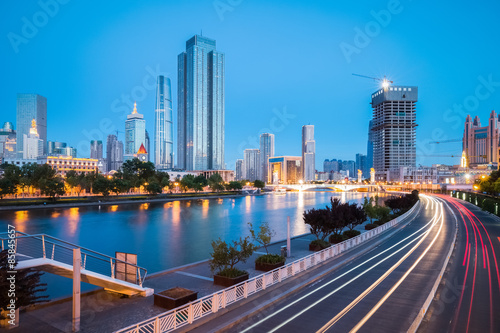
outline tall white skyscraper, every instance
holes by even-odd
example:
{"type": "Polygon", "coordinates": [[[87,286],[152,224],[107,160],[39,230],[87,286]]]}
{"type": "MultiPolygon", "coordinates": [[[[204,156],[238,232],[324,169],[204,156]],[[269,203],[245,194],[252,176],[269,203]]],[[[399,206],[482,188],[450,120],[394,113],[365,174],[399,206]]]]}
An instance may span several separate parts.
{"type": "Polygon", "coordinates": [[[123,142],[117,140],[117,136],[113,135],[108,135],[107,140],[107,149],[106,154],[107,168],[106,168],[108,172],[112,170],[119,171],[123,163],[123,142]]]}
{"type": "Polygon", "coordinates": [[[173,169],[173,118],[171,90],[171,84],[170,79],[163,76],[158,76],[157,81],[155,116],[155,132],[154,136],[155,156],[155,164],[157,168],[164,169],[173,169]]]}
{"type": "Polygon", "coordinates": [[[244,162],[242,159],[238,159],[236,160],[235,175],[235,180],[238,181],[245,179],[245,175],[244,162]]]}
{"type": "Polygon", "coordinates": [[[216,50],[216,40],[196,35],[186,42],[186,51],[178,55],[178,148],[177,163],[179,168],[189,170],[212,170],[225,169],[224,159],[224,65],[225,55],[216,50]]]}
{"type": "Polygon", "coordinates": [[[269,157],[274,157],[274,134],[264,133],[260,135],[260,156],[261,166],[259,178],[260,179],[267,183],[271,181],[270,177],[268,175],[268,161],[269,157]]]}
{"type": "Polygon", "coordinates": [[[254,181],[259,178],[259,171],[261,167],[260,160],[260,153],[259,149],[244,149],[244,160],[245,178],[250,181],[254,181]]]}
{"type": "Polygon", "coordinates": [[[125,123],[125,154],[124,156],[125,160],[133,159],[135,154],[137,154],[141,146],[142,145],[146,146],[146,124],[143,115],[137,112],[137,106],[134,102],[134,108],[131,114],[127,115],[127,119],[125,123]]]}
{"type": "Polygon", "coordinates": [[[376,180],[386,181],[387,177],[387,171],[391,169],[398,169],[401,167],[416,167],[416,103],[418,100],[418,88],[414,86],[391,86],[385,87],[372,94],[373,121],[371,129],[373,136],[373,163],[376,174],[376,180]]]}
{"type": "Polygon", "coordinates": [[[304,125],[302,128],[302,160],[304,181],[315,181],[315,150],[314,129],[314,125],[304,125]]]}

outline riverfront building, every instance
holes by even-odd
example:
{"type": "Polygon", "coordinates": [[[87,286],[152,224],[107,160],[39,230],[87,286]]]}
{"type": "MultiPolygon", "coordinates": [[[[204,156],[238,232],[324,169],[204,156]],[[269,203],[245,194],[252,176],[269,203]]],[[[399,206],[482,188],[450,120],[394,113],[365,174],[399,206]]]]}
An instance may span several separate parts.
{"type": "Polygon", "coordinates": [[[259,149],[244,149],[244,160],[245,178],[250,181],[254,181],[258,179],[261,179],[260,176],[261,165],[260,160],[260,153],[259,149]]]}
{"type": "Polygon", "coordinates": [[[274,157],[274,134],[266,133],[260,134],[260,161],[261,165],[260,174],[260,179],[266,183],[270,183],[270,178],[268,174],[268,160],[270,157],[274,157]]]}
{"type": "Polygon", "coordinates": [[[398,169],[401,167],[415,167],[416,163],[416,103],[418,99],[418,88],[414,86],[392,86],[385,87],[372,94],[373,122],[371,129],[373,136],[373,161],[376,174],[376,180],[386,181],[387,177],[387,171],[391,169],[398,169]]]}
{"type": "Polygon", "coordinates": [[[46,146],[47,140],[47,100],[45,97],[35,94],[17,94],[16,129],[17,157],[19,158],[23,158],[24,141],[24,137],[29,135],[32,124],[32,120],[34,119],[37,125],[37,130],[39,137],[43,142],[42,154],[45,154],[47,150],[46,146]]]}
{"type": "Polygon", "coordinates": [[[244,162],[242,159],[238,159],[236,160],[235,175],[235,180],[239,181],[245,179],[245,175],[244,162]]]}
{"type": "Polygon", "coordinates": [[[32,121],[32,126],[30,129],[28,134],[23,134],[23,147],[22,154],[23,152],[22,159],[35,159],[43,155],[43,151],[44,141],[40,137],[37,131],[37,126],[34,118],[32,121]]]}
{"type": "Polygon", "coordinates": [[[16,158],[16,133],[13,126],[11,122],[5,122],[3,126],[0,130],[0,159],[5,158],[16,158]]]}
{"type": "Polygon", "coordinates": [[[156,101],[155,112],[155,131],[154,135],[155,165],[157,169],[171,169],[174,167],[173,162],[174,157],[173,146],[173,113],[172,108],[171,85],[170,79],[160,75],[157,79],[156,101]]]}
{"type": "Polygon", "coordinates": [[[280,156],[269,158],[269,174],[272,175],[271,184],[297,184],[301,180],[303,180],[302,169],[302,158],[299,156],[280,156]]]}
{"type": "Polygon", "coordinates": [[[102,159],[103,157],[103,145],[102,141],[98,140],[92,140],[90,143],[90,158],[97,159],[102,159]]]}
{"type": "Polygon", "coordinates": [[[463,139],[463,151],[466,157],[465,166],[471,167],[473,168],[485,164],[491,164],[498,165],[499,159],[500,119],[495,111],[491,111],[487,126],[482,127],[478,115],[473,120],[469,114],[466,118],[463,139]]]}
{"type": "Polygon", "coordinates": [[[106,169],[108,173],[113,170],[118,171],[123,163],[123,145],[122,141],[117,141],[117,136],[113,135],[108,135],[107,140],[107,148],[106,154],[107,167],[106,169]]]}
{"type": "Polygon", "coordinates": [[[302,174],[304,178],[303,180],[307,182],[315,180],[315,150],[314,129],[314,125],[306,125],[302,127],[302,174]]]}
{"type": "Polygon", "coordinates": [[[77,149],[69,146],[68,147],[67,143],[54,141],[48,141],[47,143],[48,155],[56,155],[69,156],[76,157],[77,155],[77,149]]]}
{"type": "Polygon", "coordinates": [[[186,42],[186,51],[178,55],[178,144],[177,167],[186,170],[212,170],[225,169],[224,158],[224,65],[225,58],[224,54],[216,50],[216,41],[202,36],[196,35],[186,42]]]}
{"type": "Polygon", "coordinates": [[[146,144],[146,123],[143,115],[137,112],[137,106],[134,102],[134,107],[132,113],[129,115],[127,115],[127,119],[125,123],[125,153],[124,160],[132,159],[139,150],[141,146],[146,144]]]}

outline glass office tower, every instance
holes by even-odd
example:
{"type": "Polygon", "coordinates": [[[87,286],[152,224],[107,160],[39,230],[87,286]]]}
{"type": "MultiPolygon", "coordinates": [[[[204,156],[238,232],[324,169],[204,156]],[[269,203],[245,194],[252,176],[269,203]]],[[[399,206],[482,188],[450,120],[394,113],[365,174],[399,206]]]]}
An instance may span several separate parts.
{"type": "Polygon", "coordinates": [[[258,178],[267,183],[271,181],[271,179],[268,174],[268,161],[269,157],[274,157],[274,134],[266,133],[260,134],[260,154],[261,172],[258,178]]]}
{"type": "Polygon", "coordinates": [[[216,51],[216,44],[215,40],[196,35],[186,42],[186,51],[178,55],[178,153],[177,162],[179,168],[189,170],[216,170],[225,168],[224,159],[224,54],[216,51]]]}
{"type": "Polygon", "coordinates": [[[143,115],[137,112],[137,106],[134,102],[134,108],[131,114],[127,115],[127,119],[125,123],[125,160],[132,159],[134,158],[133,154],[137,154],[141,146],[146,144],[146,124],[143,115]]]}
{"type": "Polygon", "coordinates": [[[171,84],[170,79],[163,76],[158,76],[157,81],[155,116],[155,132],[154,136],[155,154],[155,164],[158,169],[173,169],[173,126],[171,88],[171,84]]]}
{"type": "Polygon", "coordinates": [[[29,134],[32,124],[33,119],[35,120],[39,137],[43,142],[43,154],[47,154],[47,100],[45,97],[35,94],[24,94],[17,94],[16,133],[16,142],[17,158],[23,158],[23,151],[24,143],[23,145],[24,136],[29,134]]]}

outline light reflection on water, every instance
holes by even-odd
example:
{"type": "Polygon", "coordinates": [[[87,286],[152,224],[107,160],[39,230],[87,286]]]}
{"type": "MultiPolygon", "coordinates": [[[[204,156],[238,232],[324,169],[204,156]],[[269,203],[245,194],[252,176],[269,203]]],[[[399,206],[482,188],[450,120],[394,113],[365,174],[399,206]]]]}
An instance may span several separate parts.
{"type": "MultiPolygon", "coordinates": [[[[286,239],[287,215],[291,218],[291,235],[295,236],[308,232],[308,228],[303,222],[303,211],[312,208],[322,208],[328,204],[332,196],[351,201],[361,202],[366,193],[339,193],[320,191],[318,192],[295,192],[279,195],[248,196],[240,198],[216,199],[202,199],[161,203],[143,203],[120,205],[89,206],[77,208],[38,209],[30,211],[2,212],[0,219],[0,228],[7,232],[7,224],[14,224],[17,230],[31,234],[44,233],[114,257],[115,251],[138,254],[138,264],[148,269],[148,274],[154,272],[208,258],[211,247],[211,241],[220,237],[226,241],[249,235],[248,222],[252,222],[256,228],[265,220],[276,232],[275,240],[286,239]]],[[[71,293],[71,281],[69,279],[67,292],[61,292],[60,296],[71,293]]],[[[50,294],[59,294],[49,286],[50,294]]]]}

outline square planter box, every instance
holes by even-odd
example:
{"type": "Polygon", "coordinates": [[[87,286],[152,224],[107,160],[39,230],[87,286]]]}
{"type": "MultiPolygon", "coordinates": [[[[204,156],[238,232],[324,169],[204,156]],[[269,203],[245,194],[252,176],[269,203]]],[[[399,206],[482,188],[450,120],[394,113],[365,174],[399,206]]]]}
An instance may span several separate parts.
{"type": "Polygon", "coordinates": [[[284,260],[283,262],[279,263],[272,264],[268,263],[255,263],[255,269],[261,271],[270,271],[280,267],[284,266],[285,262],[284,260]]]}
{"type": "Polygon", "coordinates": [[[179,287],[176,287],[154,294],[154,305],[162,307],[170,310],[188,303],[197,299],[198,292],[183,288],[179,287]]]}
{"type": "Polygon", "coordinates": [[[249,279],[249,275],[248,273],[235,278],[231,278],[223,276],[218,275],[214,275],[214,284],[219,285],[226,287],[229,287],[249,279]]]}

